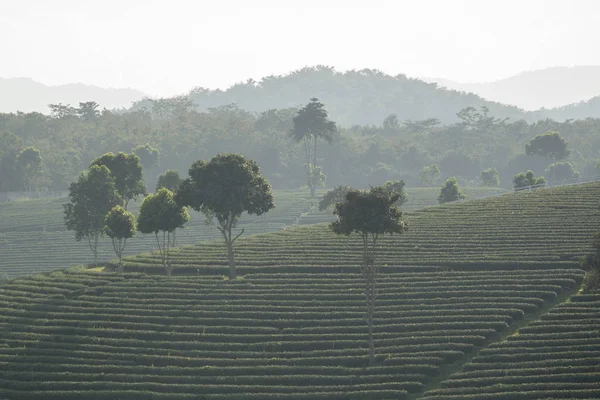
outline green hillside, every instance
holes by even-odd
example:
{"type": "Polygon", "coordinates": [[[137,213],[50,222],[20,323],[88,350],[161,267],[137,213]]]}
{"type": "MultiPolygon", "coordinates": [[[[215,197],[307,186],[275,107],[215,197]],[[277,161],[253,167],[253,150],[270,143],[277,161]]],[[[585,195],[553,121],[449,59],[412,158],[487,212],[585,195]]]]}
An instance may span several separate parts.
{"type": "Polygon", "coordinates": [[[599,398],[598,341],[598,295],[578,293],[584,274],[575,260],[591,250],[590,235],[598,230],[600,182],[486,198],[408,212],[411,230],[402,236],[383,239],[377,261],[385,265],[379,278],[374,327],[376,362],[369,366],[364,287],[358,268],[360,254],[355,239],[329,234],[326,224],[288,228],[280,232],[252,235],[240,240],[237,253],[239,279],[229,281],[223,247],[218,241],[179,247],[172,258],[177,268],[172,278],[165,277],[158,258],[149,252],[127,258],[125,274],[116,274],[109,269],[80,267],[6,280],[0,286],[0,398],[11,400],[46,399],[195,399],[218,400],[300,399],[305,400],[480,399],[599,398]]]}
{"type": "Polygon", "coordinates": [[[368,367],[364,303],[359,274],[253,274],[232,282],[218,276],[166,278],[158,276],[75,273],[55,273],[47,277],[20,278],[0,287],[0,300],[3,310],[0,320],[0,397],[8,399],[260,399],[407,399],[409,394],[421,392],[444,367],[459,361],[508,329],[514,323],[538,314],[543,307],[555,301],[560,294],[577,287],[583,274],[580,270],[469,272],[438,272],[425,270],[387,274],[381,277],[375,326],[378,365],[368,367]]]}
{"type": "MultiPolygon", "coordinates": [[[[410,225],[408,232],[400,236],[380,238],[379,262],[388,266],[409,265],[437,265],[482,268],[497,268],[501,267],[520,268],[536,267],[540,268],[577,266],[580,257],[591,251],[591,235],[598,230],[600,182],[576,186],[537,190],[433,207],[418,211],[407,213],[406,218],[410,225]]],[[[358,267],[361,248],[358,237],[339,236],[332,234],[325,223],[270,234],[249,236],[237,242],[236,259],[241,271],[266,272],[271,270],[302,271],[318,268],[333,272],[340,268],[358,267]]],[[[181,247],[173,257],[173,264],[178,268],[203,269],[225,273],[227,263],[222,245],[217,242],[181,247]]],[[[144,253],[126,259],[126,269],[139,272],[161,271],[158,254],[144,253]]]]}
{"type": "MultiPolygon", "coordinates": [[[[22,201],[0,204],[0,247],[3,257],[0,258],[0,275],[14,276],[34,273],[81,264],[93,262],[93,257],[86,241],[76,242],[73,233],[65,230],[62,205],[68,199],[22,201]]],[[[287,227],[329,221],[332,217],[331,211],[318,212],[317,205],[318,199],[311,199],[306,191],[292,191],[278,190],[274,192],[276,208],[261,217],[243,216],[239,225],[248,234],[278,231],[287,227]]],[[[177,244],[192,244],[221,238],[216,228],[205,225],[205,216],[190,209],[192,217],[184,229],[177,232],[177,244]]],[[[407,193],[407,202],[403,209],[408,210],[422,208],[437,204],[436,198],[439,188],[408,188],[407,193]]],[[[153,236],[139,234],[128,242],[125,253],[130,255],[152,251],[157,246],[153,236]]],[[[99,261],[109,261],[115,257],[108,240],[104,239],[99,249],[99,261]]],[[[466,188],[465,193],[472,196],[478,196],[502,193],[502,189],[480,188],[466,188]]],[[[132,213],[137,214],[139,203],[131,203],[129,208],[132,213]]],[[[321,195],[326,191],[322,190],[321,195]]]]}
{"type": "Polygon", "coordinates": [[[495,343],[484,349],[465,366],[462,371],[451,376],[441,384],[441,389],[429,391],[423,398],[429,400],[483,399],[488,400],[510,399],[555,398],[600,399],[600,291],[591,294],[573,296],[569,301],[556,307],[542,317],[539,321],[519,330],[517,334],[508,337],[506,341],[495,343]]]}

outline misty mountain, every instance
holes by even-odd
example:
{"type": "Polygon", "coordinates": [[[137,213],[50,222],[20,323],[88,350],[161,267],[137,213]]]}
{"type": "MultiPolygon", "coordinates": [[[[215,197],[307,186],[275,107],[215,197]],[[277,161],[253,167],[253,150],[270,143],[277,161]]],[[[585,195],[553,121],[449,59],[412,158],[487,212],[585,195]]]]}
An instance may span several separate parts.
{"type": "MultiPolygon", "coordinates": [[[[488,106],[490,114],[499,117],[508,117],[514,120],[523,118],[523,111],[513,106],[487,101],[476,95],[439,88],[435,83],[427,83],[421,80],[409,78],[404,75],[391,76],[376,70],[367,69],[338,72],[334,68],[323,66],[301,68],[286,75],[265,77],[259,81],[250,80],[233,85],[226,90],[214,90],[199,88],[192,90],[188,96],[197,105],[199,110],[204,110],[234,103],[243,109],[258,112],[276,108],[280,109],[303,106],[312,98],[316,97],[325,104],[331,118],[343,126],[360,125],[381,125],[384,119],[391,114],[396,114],[400,121],[436,118],[445,123],[458,121],[457,114],[462,108],[488,106]]],[[[135,104],[133,109],[152,108],[153,100],[145,100],[135,104]]]]}
{"type": "MultiPolygon", "coordinates": [[[[486,83],[464,83],[438,78],[422,78],[428,82],[434,82],[449,89],[457,90],[474,93],[488,100],[513,105],[529,111],[539,110],[543,108],[551,109],[585,101],[600,95],[600,66],[577,66],[575,67],[553,67],[539,70],[523,72],[508,78],[486,83]]],[[[596,116],[600,113],[596,112],[596,116]]]]}
{"type": "Polygon", "coordinates": [[[56,86],[48,86],[28,78],[14,78],[6,79],[0,78],[0,111],[5,113],[18,111],[48,113],[48,104],[56,104],[61,103],[76,106],[79,102],[96,101],[103,108],[128,108],[135,102],[145,97],[145,93],[132,89],[111,89],[81,84],[68,84],[56,86]]]}

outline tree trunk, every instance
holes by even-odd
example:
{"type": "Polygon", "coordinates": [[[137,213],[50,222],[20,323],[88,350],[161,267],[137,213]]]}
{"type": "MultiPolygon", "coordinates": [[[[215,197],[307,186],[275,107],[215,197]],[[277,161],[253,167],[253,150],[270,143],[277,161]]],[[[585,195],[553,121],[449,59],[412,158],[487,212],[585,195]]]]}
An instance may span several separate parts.
{"type": "Polygon", "coordinates": [[[232,280],[236,279],[236,271],[234,255],[233,248],[233,244],[229,239],[226,244],[227,248],[228,258],[228,262],[230,269],[230,279],[232,280]]]}

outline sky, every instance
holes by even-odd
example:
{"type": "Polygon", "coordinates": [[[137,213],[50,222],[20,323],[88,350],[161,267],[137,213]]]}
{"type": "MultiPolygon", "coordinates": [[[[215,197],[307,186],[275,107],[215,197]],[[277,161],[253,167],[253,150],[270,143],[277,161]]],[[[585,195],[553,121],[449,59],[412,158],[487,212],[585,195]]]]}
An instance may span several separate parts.
{"type": "Polygon", "coordinates": [[[413,77],[432,77],[464,82],[487,82],[511,76],[520,72],[555,66],[600,65],[600,0],[438,0],[391,1],[377,0],[295,0],[117,0],[0,0],[0,78],[28,77],[48,85],[83,83],[106,87],[127,87],[140,90],[151,96],[168,96],[185,93],[195,87],[226,88],[237,82],[286,73],[306,66],[323,65],[332,66],[341,71],[366,68],[376,69],[392,75],[403,74],[413,77]]]}

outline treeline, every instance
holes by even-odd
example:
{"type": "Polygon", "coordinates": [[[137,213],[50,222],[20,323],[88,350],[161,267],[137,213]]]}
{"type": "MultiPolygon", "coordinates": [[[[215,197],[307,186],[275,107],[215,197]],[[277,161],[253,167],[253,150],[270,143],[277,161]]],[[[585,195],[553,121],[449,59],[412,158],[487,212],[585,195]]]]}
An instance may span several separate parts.
{"type": "MultiPolygon", "coordinates": [[[[199,112],[187,97],[149,101],[147,108],[129,112],[102,111],[96,102],[81,103],[76,107],[65,105],[51,105],[51,115],[36,113],[0,114],[0,191],[49,190],[64,190],[98,154],[124,152],[137,154],[142,161],[146,183],[150,191],[154,190],[158,175],[168,169],[178,170],[184,177],[192,162],[199,159],[207,159],[218,153],[239,153],[258,162],[264,175],[275,188],[298,188],[306,185],[306,154],[303,144],[292,137],[293,120],[300,108],[272,109],[260,112],[249,112],[233,104],[199,112]]],[[[328,113],[337,126],[327,140],[320,143],[315,164],[320,167],[319,185],[363,187],[380,184],[389,180],[404,180],[408,186],[438,186],[449,177],[456,177],[460,185],[488,185],[495,180],[481,174],[483,170],[496,169],[500,187],[513,187],[513,175],[530,170],[537,176],[545,176],[550,165],[560,162],[567,163],[582,176],[594,176],[600,154],[600,118],[560,122],[546,120],[530,123],[499,118],[486,108],[467,107],[456,113],[457,123],[443,124],[435,118],[419,120],[404,120],[396,114],[389,114],[377,125],[343,127],[328,113]],[[559,159],[548,153],[527,152],[525,146],[538,136],[550,132],[558,132],[567,145],[569,153],[559,159]]],[[[323,102],[327,112],[337,105],[323,102]]]]}

